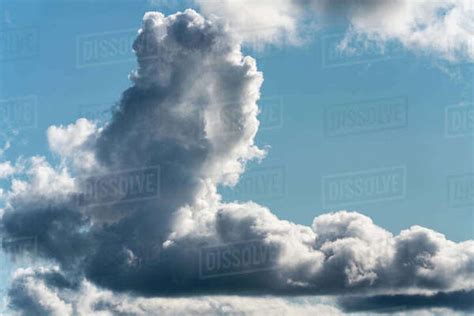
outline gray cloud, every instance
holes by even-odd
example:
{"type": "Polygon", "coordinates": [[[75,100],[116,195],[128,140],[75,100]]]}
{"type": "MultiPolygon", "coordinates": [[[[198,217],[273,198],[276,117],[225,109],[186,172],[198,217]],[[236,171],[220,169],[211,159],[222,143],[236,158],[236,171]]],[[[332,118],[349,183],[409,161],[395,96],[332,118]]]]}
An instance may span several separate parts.
{"type": "Polygon", "coordinates": [[[108,290],[101,289],[86,281],[73,291],[48,283],[44,277],[48,274],[57,275],[57,271],[48,270],[34,271],[30,269],[22,271],[16,274],[10,292],[14,298],[10,306],[21,315],[99,315],[128,315],[228,315],[259,315],[263,313],[276,316],[287,315],[342,315],[341,311],[328,300],[308,299],[290,301],[286,299],[273,297],[227,296],[226,295],[172,298],[148,297],[141,297],[125,294],[115,293],[108,290]]]}
{"type": "Polygon", "coordinates": [[[350,312],[371,311],[375,313],[382,313],[402,311],[417,310],[428,308],[447,308],[452,310],[465,311],[469,312],[474,310],[474,292],[472,291],[458,291],[446,293],[442,292],[431,295],[389,295],[365,297],[344,297],[339,300],[339,304],[345,312],[350,312]]]}

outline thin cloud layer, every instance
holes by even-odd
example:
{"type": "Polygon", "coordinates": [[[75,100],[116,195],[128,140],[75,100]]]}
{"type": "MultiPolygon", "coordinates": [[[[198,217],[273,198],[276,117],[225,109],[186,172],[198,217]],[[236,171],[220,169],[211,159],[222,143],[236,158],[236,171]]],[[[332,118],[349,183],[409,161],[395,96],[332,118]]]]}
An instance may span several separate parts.
{"type": "Polygon", "coordinates": [[[238,30],[242,40],[257,46],[263,43],[276,44],[283,42],[290,44],[298,44],[304,37],[304,31],[309,26],[319,28],[335,20],[345,20],[349,25],[345,39],[341,44],[341,49],[350,49],[358,45],[351,45],[351,41],[376,41],[383,47],[385,43],[393,41],[401,43],[404,47],[416,53],[427,54],[453,61],[466,59],[474,60],[474,6],[472,0],[419,0],[415,1],[405,0],[343,0],[339,1],[325,0],[265,0],[256,2],[249,0],[225,0],[221,1],[205,0],[195,0],[207,15],[215,15],[225,20],[234,28],[238,30]]]}
{"type": "MultiPolygon", "coordinates": [[[[34,157],[23,162],[23,173],[13,180],[2,219],[4,237],[35,236],[34,252],[41,260],[58,266],[18,271],[9,293],[11,306],[26,315],[45,314],[146,314],[147,308],[140,306],[163,304],[164,312],[179,300],[149,299],[137,297],[171,297],[218,294],[259,295],[347,294],[372,295],[427,295],[442,292],[471,291],[473,286],[474,240],[457,243],[448,240],[441,234],[416,225],[394,236],[362,214],[344,211],[318,216],[311,227],[280,220],[266,208],[254,203],[223,203],[217,191],[217,185],[235,185],[249,160],[264,158],[265,152],[253,143],[259,125],[257,103],[263,78],[253,58],[241,55],[239,37],[218,21],[208,20],[191,9],[169,16],[154,12],[146,13],[134,44],[139,67],[131,76],[134,85],[124,92],[110,122],[101,129],[83,118],[71,125],[48,128],[48,138],[51,151],[60,157],[61,164],[53,166],[43,157],[34,157]],[[149,180],[152,196],[140,196],[124,201],[133,185],[154,177],[157,173],[139,173],[144,171],[158,171],[159,183],[149,180]],[[115,192],[126,174],[129,188],[125,195],[115,192]],[[90,186],[91,179],[104,180],[97,186],[90,186]],[[96,196],[106,192],[106,203],[96,196]],[[96,297],[87,296],[89,292],[97,292],[96,297]]],[[[200,312],[220,310],[231,303],[215,302],[209,297],[200,312]]],[[[17,253],[23,249],[6,247],[6,251],[17,253]]]]}
{"type": "Polygon", "coordinates": [[[428,308],[445,308],[444,314],[450,314],[454,311],[474,311],[474,291],[470,291],[459,291],[447,293],[440,292],[433,295],[387,295],[367,297],[345,297],[339,300],[339,304],[345,312],[355,312],[370,311],[391,312],[417,310],[428,308]],[[452,311],[445,311],[447,309],[452,311]]]}

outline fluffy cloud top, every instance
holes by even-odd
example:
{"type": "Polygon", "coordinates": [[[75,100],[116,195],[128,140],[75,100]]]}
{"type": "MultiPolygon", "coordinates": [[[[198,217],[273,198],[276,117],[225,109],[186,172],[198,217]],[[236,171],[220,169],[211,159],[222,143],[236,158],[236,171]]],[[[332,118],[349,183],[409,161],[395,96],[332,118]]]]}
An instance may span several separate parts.
{"type": "MultiPolygon", "coordinates": [[[[63,159],[58,167],[52,166],[42,157],[31,158],[22,177],[13,181],[2,220],[5,237],[36,236],[38,256],[59,267],[19,271],[9,293],[12,307],[26,314],[90,315],[91,309],[99,314],[146,314],[150,306],[160,305],[164,313],[180,302],[178,298],[168,301],[139,298],[133,296],[171,296],[225,294],[260,294],[423,295],[443,292],[456,293],[473,290],[474,240],[456,243],[429,229],[414,226],[394,236],[361,214],[342,211],[317,217],[311,227],[280,220],[266,208],[254,203],[223,203],[216,189],[219,184],[232,185],[236,183],[248,160],[261,158],[266,154],[253,143],[259,125],[257,103],[263,76],[257,70],[255,60],[241,54],[239,37],[218,21],[206,19],[193,10],[168,16],[155,12],[145,14],[142,27],[134,44],[139,67],[131,76],[134,85],[124,92],[111,121],[102,130],[83,118],[68,126],[52,127],[48,130],[50,148],[63,159]],[[152,199],[117,200],[93,205],[81,205],[77,199],[91,191],[84,179],[124,173],[159,166],[160,193],[152,199]],[[219,262],[228,272],[203,278],[203,268],[210,268],[201,256],[207,251],[220,252],[219,262]],[[259,266],[260,272],[242,270],[248,250],[270,259],[259,266]]],[[[191,311],[201,313],[235,307],[235,300],[257,305],[259,299],[226,299],[217,302],[210,298],[191,311]]],[[[99,186],[91,189],[114,192],[113,186],[99,186]]],[[[133,173],[129,180],[140,180],[140,174],[133,173]]],[[[317,307],[332,312],[332,307],[317,307]]]]}

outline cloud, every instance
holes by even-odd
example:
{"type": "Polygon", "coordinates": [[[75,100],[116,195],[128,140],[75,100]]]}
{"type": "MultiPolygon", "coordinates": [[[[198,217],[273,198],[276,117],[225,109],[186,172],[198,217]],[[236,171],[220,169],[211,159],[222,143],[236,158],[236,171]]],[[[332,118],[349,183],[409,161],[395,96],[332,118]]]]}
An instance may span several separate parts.
{"type": "Polygon", "coordinates": [[[312,300],[296,301],[292,302],[283,298],[267,297],[217,296],[201,296],[197,298],[190,297],[176,298],[153,298],[137,297],[124,294],[119,294],[106,290],[101,289],[86,281],[82,282],[74,292],[61,284],[52,285],[52,275],[59,279],[58,271],[53,269],[49,270],[42,269],[34,271],[29,268],[16,273],[10,292],[15,299],[10,306],[24,315],[69,315],[73,313],[80,315],[198,315],[259,315],[263,312],[269,315],[342,315],[341,311],[329,304],[312,300]]]}
{"type": "Polygon", "coordinates": [[[472,292],[456,292],[451,294],[441,293],[432,296],[424,295],[402,295],[367,297],[343,297],[336,300],[340,308],[336,307],[336,303],[333,298],[318,298],[307,296],[297,299],[280,298],[271,296],[229,296],[225,295],[171,298],[154,298],[140,297],[117,293],[99,288],[87,281],[76,284],[69,284],[56,268],[45,269],[41,268],[34,270],[30,268],[20,270],[15,273],[11,291],[13,299],[10,303],[10,307],[24,315],[67,315],[72,313],[79,315],[148,315],[153,314],[170,315],[259,315],[263,314],[270,315],[343,315],[349,312],[354,313],[368,311],[375,313],[399,315],[465,315],[460,308],[459,301],[463,302],[465,311],[472,309],[472,292]]]}
{"type": "Polygon", "coordinates": [[[1,158],[10,147],[11,145],[9,141],[6,141],[4,146],[2,146],[4,147],[0,149],[0,156],[1,158]]]}
{"type": "Polygon", "coordinates": [[[4,162],[0,163],[0,179],[6,178],[11,175],[15,173],[15,169],[12,165],[10,161],[6,161],[8,162],[4,162]]]}
{"type": "Polygon", "coordinates": [[[391,295],[364,297],[346,297],[339,299],[339,304],[345,312],[371,311],[389,312],[415,310],[423,309],[429,307],[445,308],[453,310],[468,311],[474,310],[474,291],[459,291],[448,293],[441,292],[433,295],[391,295]]]}
{"type": "MultiPolygon", "coordinates": [[[[8,177],[14,174],[15,173],[15,169],[11,162],[9,161],[3,161],[5,162],[0,162],[0,180],[8,177]]],[[[3,148],[0,148],[0,158],[2,158],[2,157],[6,151],[10,148],[10,144],[7,140],[3,148]]]]}
{"type": "Polygon", "coordinates": [[[258,1],[244,0],[239,1],[227,0],[220,1],[196,0],[203,12],[209,16],[214,15],[225,20],[229,25],[235,31],[242,41],[249,43],[258,47],[264,44],[273,43],[288,42],[292,44],[297,44],[301,42],[299,31],[300,18],[303,14],[304,9],[303,5],[291,0],[258,1]]]}
{"type": "Polygon", "coordinates": [[[94,123],[82,118],[78,120],[75,124],[71,124],[65,127],[63,126],[50,126],[47,131],[48,142],[51,152],[57,154],[65,161],[70,161],[73,165],[73,167],[81,171],[91,171],[97,164],[94,153],[93,147],[100,130],[94,123]]]}
{"type": "MultiPolygon", "coordinates": [[[[83,118],[70,125],[48,128],[50,150],[61,158],[59,166],[52,166],[43,156],[26,159],[22,174],[12,180],[2,221],[5,237],[36,236],[38,257],[58,267],[51,271],[47,269],[19,271],[9,293],[12,306],[26,314],[89,314],[90,308],[103,314],[146,314],[147,306],[171,308],[181,300],[188,300],[185,309],[201,306],[196,312],[219,311],[238,302],[254,306],[262,305],[258,298],[216,299],[207,295],[416,295],[470,291],[473,283],[474,240],[457,243],[448,240],[441,234],[416,225],[394,236],[362,214],[344,211],[318,216],[311,227],[280,220],[266,208],[254,203],[223,203],[217,191],[217,185],[236,185],[248,161],[263,158],[266,152],[255,145],[254,140],[259,125],[257,104],[263,78],[253,58],[241,55],[239,37],[219,21],[206,19],[191,9],[168,16],[153,11],[145,14],[142,27],[133,46],[138,59],[138,69],[131,74],[132,86],[124,92],[110,122],[101,129],[83,118]],[[206,294],[206,301],[199,303],[197,299],[177,297],[206,294]]],[[[21,251],[21,247],[4,249],[11,252],[21,251]]]]}
{"type": "Polygon", "coordinates": [[[399,0],[385,6],[380,6],[371,11],[357,10],[350,18],[353,33],[379,41],[388,41],[392,40],[399,41],[408,49],[442,56],[451,61],[462,59],[474,60],[474,48],[472,39],[474,35],[474,24],[473,5],[471,0],[421,1],[403,1],[399,0]]]}
{"type": "Polygon", "coordinates": [[[305,37],[304,30],[322,27],[335,21],[345,20],[349,26],[341,48],[346,49],[359,45],[353,45],[354,41],[375,41],[382,45],[392,41],[401,43],[406,49],[419,53],[442,57],[450,61],[466,59],[474,60],[474,47],[472,39],[474,35],[474,7],[471,0],[444,0],[440,1],[424,0],[417,1],[403,0],[390,1],[386,0],[342,0],[338,1],[326,0],[264,0],[257,3],[250,0],[226,0],[222,1],[196,0],[205,14],[218,16],[226,20],[232,28],[239,30],[243,41],[256,45],[260,43],[293,44],[298,43],[305,37]]]}
{"type": "Polygon", "coordinates": [[[28,274],[28,271],[19,270],[15,274],[15,282],[13,286],[9,291],[11,299],[10,306],[21,306],[21,311],[23,315],[52,315],[56,316],[67,315],[72,315],[72,305],[66,303],[60,298],[58,294],[50,290],[43,281],[41,281],[33,274],[28,274]]]}
{"type": "MultiPolygon", "coordinates": [[[[38,236],[38,254],[57,261],[64,268],[77,268],[99,283],[103,267],[98,264],[113,251],[122,254],[112,269],[124,270],[124,277],[135,277],[144,271],[135,271],[127,263],[130,256],[134,257],[141,248],[162,248],[174,221],[175,214],[180,208],[201,203],[218,204],[216,187],[219,183],[234,184],[244,169],[247,160],[263,157],[264,151],[254,146],[254,138],[259,124],[257,119],[259,91],[263,79],[252,58],[242,56],[238,41],[219,25],[206,20],[193,10],[167,17],[159,13],[147,13],[141,30],[134,45],[139,65],[138,70],[131,75],[134,86],[125,91],[110,123],[100,131],[84,118],[72,125],[48,128],[48,137],[51,150],[60,156],[64,163],[54,168],[43,157],[35,157],[30,160],[31,165],[23,175],[30,180],[14,179],[3,221],[7,236],[38,236]],[[81,182],[83,178],[101,173],[122,171],[158,166],[160,170],[160,201],[138,201],[132,206],[104,206],[85,209],[78,206],[76,197],[86,189],[81,182]],[[85,169],[91,162],[97,165],[85,169]]],[[[146,292],[146,284],[133,284],[136,290],[146,292]]]]}

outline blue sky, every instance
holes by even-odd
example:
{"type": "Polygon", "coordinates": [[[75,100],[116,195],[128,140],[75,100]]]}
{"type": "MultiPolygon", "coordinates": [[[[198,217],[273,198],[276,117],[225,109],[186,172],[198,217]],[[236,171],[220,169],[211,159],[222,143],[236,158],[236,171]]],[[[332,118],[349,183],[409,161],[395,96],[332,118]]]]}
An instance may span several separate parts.
{"type": "MultiPolygon", "coordinates": [[[[261,52],[245,46],[244,51],[255,57],[265,79],[262,90],[262,129],[256,136],[257,145],[270,146],[267,157],[259,164],[250,163],[247,183],[252,186],[237,193],[223,188],[224,199],[253,199],[269,208],[280,218],[307,225],[319,214],[342,209],[355,210],[372,218],[374,222],[395,234],[413,225],[428,227],[444,234],[453,241],[473,239],[474,180],[473,175],[474,133],[473,123],[460,106],[472,106],[474,77],[473,63],[463,62],[453,64],[431,55],[395,47],[383,55],[372,48],[355,56],[344,56],[332,62],[326,49],[345,28],[344,24],[326,26],[300,45],[269,46],[261,52]],[[328,202],[330,191],[324,189],[325,182],[337,176],[356,177],[373,172],[388,176],[394,166],[403,172],[397,192],[379,196],[375,193],[361,200],[348,198],[343,201],[328,202]],[[335,135],[325,129],[331,122],[331,111],[372,108],[380,114],[390,104],[395,104],[397,111],[404,111],[397,121],[360,131],[350,129],[335,135]],[[261,193],[254,188],[273,176],[277,177],[275,188],[261,193]],[[461,132],[449,133],[449,128],[458,118],[467,120],[461,132]]],[[[147,1],[66,1],[52,1],[34,2],[1,0],[1,31],[20,28],[34,35],[37,45],[30,48],[28,53],[3,53],[0,68],[0,96],[2,100],[15,98],[32,97],[37,101],[34,126],[16,125],[17,132],[6,130],[2,140],[10,140],[11,146],[0,159],[15,161],[19,156],[45,155],[52,161],[59,161],[49,153],[45,130],[49,125],[71,124],[84,113],[91,118],[107,118],[107,109],[120,99],[121,92],[131,85],[127,77],[136,66],[133,53],[116,54],[110,59],[102,59],[96,64],[83,64],[84,54],[82,39],[88,36],[103,36],[106,31],[119,38],[139,27],[144,11],[155,10],[171,13],[194,5],[151,3],[147,1]]],[[[0,187],[8,188],[9,180],[1,180],[0,187]]]]}

